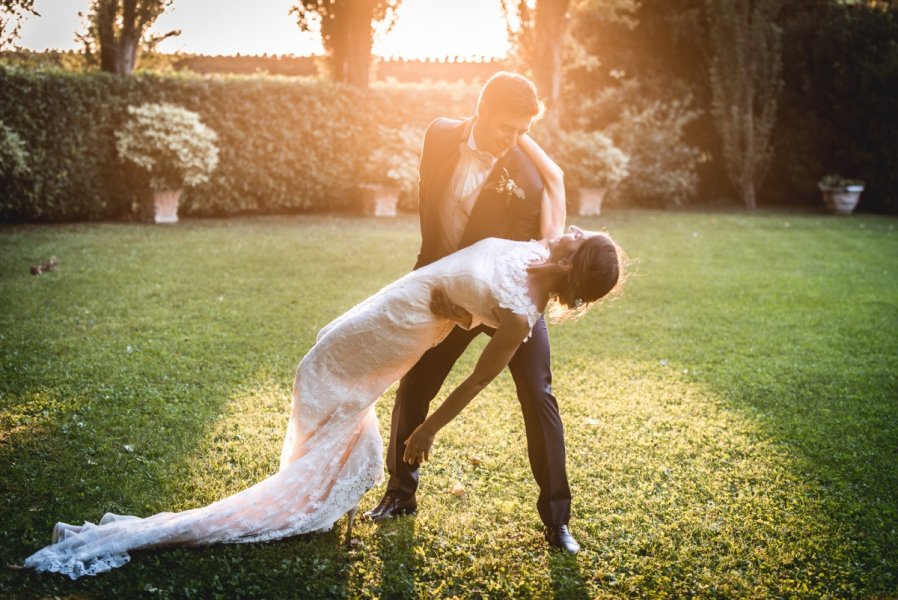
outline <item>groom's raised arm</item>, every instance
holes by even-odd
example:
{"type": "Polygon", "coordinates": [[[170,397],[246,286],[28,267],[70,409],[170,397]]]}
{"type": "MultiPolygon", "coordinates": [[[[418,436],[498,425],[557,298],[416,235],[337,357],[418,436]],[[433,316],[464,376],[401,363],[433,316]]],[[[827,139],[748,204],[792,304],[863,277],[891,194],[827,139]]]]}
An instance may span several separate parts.
{"type": "Polygon", "coordinates": [[[537,168],[531,159],[521,149],[516,149],[515,164],[510,174],[517,184],[522,190],[525,196],[510,214],[514,222],[512,230],[527,232],[534,239],[542,239],[541,212],[544,195],[544,184],[537,168]]]}

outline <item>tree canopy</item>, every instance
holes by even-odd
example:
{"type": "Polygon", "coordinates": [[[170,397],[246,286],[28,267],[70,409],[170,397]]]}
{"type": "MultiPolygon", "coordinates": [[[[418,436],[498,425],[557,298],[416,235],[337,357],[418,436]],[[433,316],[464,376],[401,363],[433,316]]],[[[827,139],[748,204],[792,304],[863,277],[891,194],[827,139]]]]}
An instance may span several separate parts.
{"type": "Polygon", "coordinates": [[[19,36],[22,20],[27,14],[40,15],[34,9],[34,0],[0,0],[0,49],[13,45],[19,36]]]}
{"type": "Polygon", "coordinates": [[[159,16],[172,5],[173,0],[92,0],[87,14],[88,30],[77,37],[84,44],[86,54],[90,57],[99,56],[99,63],[101,70],[118,75],[131,75],[139,59],[141,43],[153,46],[164,38],[180,34],[176,31],[154,36],[148,35],[148,30],[159,16]]]}
{"type": "Polygon", "coordinates": [[[299,0],[291,9],[290,13],[296,15],[297,23],[302,30],[320,33],[327,58],[331,79],[363,88],[368,87],[374,27],[376,23],[386,22],[387,30],[395,23],[397,10],[402,0],[299,0]]]}

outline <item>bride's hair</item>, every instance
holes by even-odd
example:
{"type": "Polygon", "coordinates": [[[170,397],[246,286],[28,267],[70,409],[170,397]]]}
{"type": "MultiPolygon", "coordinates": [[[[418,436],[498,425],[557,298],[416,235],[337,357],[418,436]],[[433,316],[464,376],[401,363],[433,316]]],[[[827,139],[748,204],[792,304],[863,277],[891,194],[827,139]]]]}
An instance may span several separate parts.
{"type": "Polygon", "coordinates": [[[565,319],[582,315],[592,304],[614,291],[618,290],[624,279],[625,254],[608,234],[600,233],[586,239],[573,255],[571,268],[556,295],[557,305],[550,311],[555,319],[565,319]]]}

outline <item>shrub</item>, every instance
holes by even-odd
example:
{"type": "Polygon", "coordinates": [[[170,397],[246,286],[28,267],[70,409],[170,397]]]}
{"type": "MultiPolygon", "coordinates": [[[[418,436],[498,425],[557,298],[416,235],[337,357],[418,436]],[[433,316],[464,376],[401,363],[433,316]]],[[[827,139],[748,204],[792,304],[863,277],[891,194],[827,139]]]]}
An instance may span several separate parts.
{"type": "Polygon", "coordinates": [[[822,177],[817,184],[818,189],[822,191],[844,191],[852,187],[856,188],[858,187],[862,188],[866,183],[862,180],[845,178],[837,174],[829,174],[822,177]]]}
{"type": "Polygon", "coordinates": [[[668,102],[656,101],[643,108],[625,108],[619,120],[605,130],[630,157],[629,167],[630,175],[619,190],[621,196],[642,204],[682,204],[688,201],[695,195],[698,183],[696,168],[702,156],[700,150],[684,142],[684,130],[687,125],[699,117],[699,112],[689,108],[689,100],[668,102]]]}
{"type": "MultiPolygon", "coordinates": [[[[123,129],[129,117],[127,106],[161,102],[179,105],[198,114],[202,122],[218,134],[219,165],[208,181],[186,190],[181,203],[182,216],[217,216],[229,214],[343,209],[351,205],[356,185],[361,182],[361,169],[370,152],[378,147],[377,124],[398,132],[410,125],[423,128],[437,116],[463,116],[472,113],[478,87],[467,84],[376,84],[368,92],[311,79],[264,76],[201,77],[141,74],[123,79],[99,73],[81,74],[0,66],[0,118],[17,132],[31,152],[32,192],[18,193],[6,204],[16,204],[16,211],[5,209],[0,219],[17,221],[128,218],[135,216],[148,183],[146,175],[130,163],[122,163],[117,153],[115,132],[123,129]]],[[[415,201],[410,191],[404,208],[414,208],[415,201]]],[[[423,136],[414,144],[420,148],[423,136]]]]}
{"type": "Polygon", "coordinates": [[[29,153],[23,139],[0,119],[0,190],[0,213],[10,213],[16,210],[16,201],[28,195],[31,187],[31,174],[29,153]]]}
{"type": "Polygon", "coordinates": [[[175,105],[164,103],[148,103],[135,107],[127,107],[131,117],[122,129],[116,132],[116,147],[120,158],[133,163],[150,174],[150,186],[156,190],[180,189],[185,186],[191,187],[206,182],[218,163],[217,134],[201,122],[198,114],[175,105]]]}
{"type": "Polygon", "coordinates": [[[363,164],[360,180],[365,183],[398,185],[405,192],[411,191],[418,179],[418,166],[424,134],[423,129],[408,126],[400,129],[396,129],[380,126],[376,144],[371,145],[371,150],[363,164]]]}
{"type": "Polygon", "coordinates": [[[609,137],[597,131],[577,131],[562,132],[560,139],[559,161],[565,172],[566,179],[574,186],[604,188],[613,187],[625,179],[629,173],[627,167],[630,157],[614,145],[609,137]]]}
{"type": "Polygon", "coordinates": [[[0,119],[0,176],[5,180],[12,178],[23,178],[30,174],[29,161],[29,155],[25,144],[19,135],[0,119]]]}

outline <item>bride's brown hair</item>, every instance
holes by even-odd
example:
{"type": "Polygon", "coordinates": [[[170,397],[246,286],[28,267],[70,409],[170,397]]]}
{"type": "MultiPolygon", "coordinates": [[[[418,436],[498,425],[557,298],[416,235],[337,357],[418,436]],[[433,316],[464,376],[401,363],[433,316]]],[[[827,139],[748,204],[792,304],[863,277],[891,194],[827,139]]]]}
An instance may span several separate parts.
{"type": "Polygon", "coordinates": [[[585,240],[574,254],[571,260],[572,265],[563,284],[557,292],[557,302],[565,307],[562,318],[581,313],[590,305],[618,288],[623,279],[625,256],[620,247],[607,234],[601,233],[585,240]]]}

